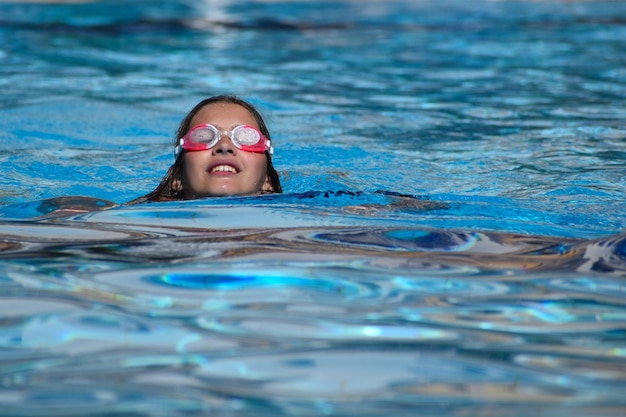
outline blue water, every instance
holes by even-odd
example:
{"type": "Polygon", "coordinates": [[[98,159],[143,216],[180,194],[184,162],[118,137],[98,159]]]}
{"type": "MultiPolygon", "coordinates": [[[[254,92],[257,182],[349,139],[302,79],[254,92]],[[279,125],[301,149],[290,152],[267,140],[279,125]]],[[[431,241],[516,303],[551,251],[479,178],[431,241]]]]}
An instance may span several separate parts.
{"type": "Polygon", "coordinates": [[[626,411],[626,107],[626,3],[619,1],[255,1],[102,1],[71,4],[0,2],[0,359],[0,415],[261,416],[623,416],[626,411]],[[173,161],[172,136],[185,113],[202,98],[221,93],[236,93],[257,105],[269,123],[285,194],[125,206],[127,202],[152,190],[173,161]]]}

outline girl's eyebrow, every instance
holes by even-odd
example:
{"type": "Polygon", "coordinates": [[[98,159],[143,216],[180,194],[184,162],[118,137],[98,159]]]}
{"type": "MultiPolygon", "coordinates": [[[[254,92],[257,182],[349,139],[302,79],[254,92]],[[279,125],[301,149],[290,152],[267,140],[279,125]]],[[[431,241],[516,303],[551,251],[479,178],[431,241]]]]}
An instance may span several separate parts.
{"type": "Polygon", "coordinates": [[[223,132],[224,131],[230,131],[234,130],[237,126],[241,126],[246,124],[244,123],[239,123],[232,125],[227,129],[225,129],[220,126],[215,125],[218,129],[219,130],[223,132]]]}
{"type": "Polygon", "coordinates": [[[218,130],[223,131],[228,130],[226,131],[231,131],[235,128],[239,126],[244,126],[249,125],[254,127],[254,124],[251,124],[239,122],[232,125],[228,128],[227,129],[223,128],[223,126],[213,123],[209,123],[199,123],[192,125],[195,126],[199,124],[210,124],[216,127],[218,130]]]}

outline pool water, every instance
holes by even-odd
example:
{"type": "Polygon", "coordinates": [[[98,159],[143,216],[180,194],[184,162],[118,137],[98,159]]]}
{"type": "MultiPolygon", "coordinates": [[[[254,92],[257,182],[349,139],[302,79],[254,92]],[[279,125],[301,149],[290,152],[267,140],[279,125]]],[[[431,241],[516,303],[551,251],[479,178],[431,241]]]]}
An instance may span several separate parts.
{"type": "Polygon", "coordinates": [[[0,173],[0,410],[2,415],[270,416],[623,416],[626,411],[626,111],[626,3],[619,1],[268,1],[103,1],[65,3],[0,1],[0,173]],[[154,189],[173,160],[173,135],[181,118],[202,98],[221,93],[236,93],[257,105],[268,121],[285,194],[132,205],[123,204],[154,189]]]}

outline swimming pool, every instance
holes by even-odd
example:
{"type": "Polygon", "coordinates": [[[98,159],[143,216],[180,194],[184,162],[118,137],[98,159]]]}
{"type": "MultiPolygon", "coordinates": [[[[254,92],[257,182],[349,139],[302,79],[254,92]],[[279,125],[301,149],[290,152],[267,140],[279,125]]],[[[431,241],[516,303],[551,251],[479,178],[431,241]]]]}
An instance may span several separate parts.
{"type": "Polygon", "coordinates": [[[4,177],[0,198],[0,405],[3,415],[159,415],[516,416],[622,416],[626,407],[626,250],[624,185],[626,181],[626,50],[625,2],[505,1],[159,1],[52,4],[0,2],[0,169],[4,177]],[[84,196],[122,204],[153,189],[173,160],[172,137],[180,119],[200,98],[231,92],[253,101],[267,117],[286,194],[149,204],[54,216],[56,197],[84,196]],[[399,194],[415,196],[416,205],[396,204],[399,194]]]}

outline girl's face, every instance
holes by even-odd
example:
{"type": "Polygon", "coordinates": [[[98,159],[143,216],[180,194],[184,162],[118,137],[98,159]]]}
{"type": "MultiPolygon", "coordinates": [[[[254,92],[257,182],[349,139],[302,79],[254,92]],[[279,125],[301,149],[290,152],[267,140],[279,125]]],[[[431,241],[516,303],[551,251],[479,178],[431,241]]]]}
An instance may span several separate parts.
{"type": "MultiPolygon", "coordinates": [[[[249,195],[272,190],[267,173],[267,158],[264,153],[246,152],[235,147],[227,135],[222,135],[221,140],[211,149],[200,151],[188,151],[184,154],[182,178],[185,199],[191,199],[214,196],[249,195]]],[[[241,125],[249,125],[259,129],[258,123],[247,109],[237,104],[227,103],[212,103],[202,108],[191,120],[190,128],[199,124],[211,124],[215,126],[221,131],[230,131],[235,127],[241,125]]]]}

